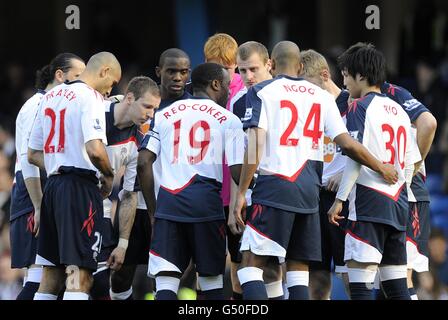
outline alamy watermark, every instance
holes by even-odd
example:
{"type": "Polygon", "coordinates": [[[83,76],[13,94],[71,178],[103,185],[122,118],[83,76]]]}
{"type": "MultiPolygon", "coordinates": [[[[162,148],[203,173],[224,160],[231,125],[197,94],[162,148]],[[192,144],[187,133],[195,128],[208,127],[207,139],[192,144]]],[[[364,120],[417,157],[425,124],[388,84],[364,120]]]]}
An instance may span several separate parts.
{"type": "Polygon", "coordinates": [[[380,10],[378,6],[374,5],[368,5],[370,6],[366,7],[365,13],[368,15],[365,22],[365,25],[368,30],[379,30],[380,28],[380,10]]]}
{"type": "Polygon", "coordinates": [[[65,13],[68,14],[68,15],[65,21],[65,25],[68,30],[79,30],[80,28],[80,10],[78,6],[76,5],[70,5],[66,7],[65,13]]]}

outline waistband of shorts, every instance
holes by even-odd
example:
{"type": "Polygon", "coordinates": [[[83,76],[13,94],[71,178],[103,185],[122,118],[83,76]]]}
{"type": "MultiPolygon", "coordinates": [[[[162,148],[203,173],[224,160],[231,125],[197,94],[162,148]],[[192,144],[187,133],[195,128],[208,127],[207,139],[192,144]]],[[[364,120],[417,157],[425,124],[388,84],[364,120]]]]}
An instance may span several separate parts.
{"type": "Polygon", "coordinates": [[[58,170],[59,175],[74,175],[81,178],[86,179],[90,181],[95,184],[98,184],[99,181],[96,175],[96,172],[92,170],[86,169],[67,166],[60,166],[58,170]]]}

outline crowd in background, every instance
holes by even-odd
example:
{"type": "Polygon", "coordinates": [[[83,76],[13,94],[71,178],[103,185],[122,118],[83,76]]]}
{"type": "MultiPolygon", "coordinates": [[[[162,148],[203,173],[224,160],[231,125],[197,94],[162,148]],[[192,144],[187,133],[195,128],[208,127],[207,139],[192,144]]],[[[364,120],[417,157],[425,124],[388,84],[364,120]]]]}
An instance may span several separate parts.
{"type": "MultiPolygon", "coordinates": [[[[432,148],[426,162],[427,182],[431,195],[431,213],[432,233],[429,241],[430,263],[430,271],[414,275],[415,285],[420,299],[448,299],[448,130],[448,52],[443,44],[443,39],[448,39],[448,24],[447,15],[441,15],[428,5],[417,11],[413,27],[404,28],[399,60],[399,75],[388,80],[393,83],[405,87],[419,100],[431,110],[438,122],[438,127],[432,148]],[[427,35],[438,28],[440,36],[431,37],[427,35]],[[442,38],[442,45],[438,42],[442,38]],[[427,30],[422,26],[428,26],[427,30]]],[[[0,95],[1,99],[0,114],[0,300],[14,299],[20,290],[24,272],[10,269],[9,216],[10,196],[13,184],[14,168],[16,156],[14,139],[15,121],[18,112],[25,101],[34,94],[35,70],[28,70],[25,65],[16,61],[6,62],[5,67],[0,71],[0,95]]],[[[134,296],[145,298],[147,285],[146,268],[137,271],[134,284],[134,296]]],[[[122,93],[128,80],[139,72],[139,67],[124,61],[123,66],[124,74],[114,93],[122,93]]],[[[336,58],[345,48],[341,47],[323,51],[327,53],[327,58],[334,72],[333,77],[339,85],[342,85],[340,75],[334,64],[336,58]]]]}

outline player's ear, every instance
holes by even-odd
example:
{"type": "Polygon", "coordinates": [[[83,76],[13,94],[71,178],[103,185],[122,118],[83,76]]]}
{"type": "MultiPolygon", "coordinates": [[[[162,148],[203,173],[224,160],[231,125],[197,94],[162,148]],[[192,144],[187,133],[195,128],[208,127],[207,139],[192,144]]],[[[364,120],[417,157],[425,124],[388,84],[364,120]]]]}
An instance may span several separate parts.
{"type": "Polygon", "coordinates": [[[125,100],[128,104],[132,104],[135,100],[135,97],[133,93],[132,92],[128,92],[126,95],[125,100]]]}
{"type": "Polygon", "coordinates": [[[156,76],[159,78],[161,77],[161,68],[158,66],[156,66],[155,69],[156,76]]]}
{"type": "Polygon", "coordinates": [[[272,68],[272,64],[271,59],[268,59],[265,65],[267,70],[269,71],[267,72],[270,72],[272,68]]]}
{"type": "Polygon", "coordinates": [[[271,62],[271,68],[270,72],[273,76],[273,74],[276,68],[276,63],[275,59],[272,59],[271,62]]]}
{"type": "Polygon", "coordinates": [[[109,67],[105,66],[107,67],[102,68],[100,72],[100,77],[103,78],[107,77],[109,75],[110,71],[110,67],[109,67]]]}
{"type": "Polygon", "coordinates": [[[213,79],[210,85],[211,87],[214,91],[219,91],[221,86],[221,82],[219,80],[215,79],[214,81],[213,79]]]}
{"type": "Polygon", "coordinates": [[[302,73],[303,69],[303,64],[304,63],[300,62],[297,72],[297,76],[298,76],[302,73]]]}
{"type": "Polygon", "coordinates": [[[64,81],[64,73],[61,69],[58,69],[55,71],[54,78],[58,83],[63,83],[64,81]]]}
{"type": "Polygon", "coordinates": [[[330,78],[330,73],[328,69],[323,69],[321,73],[321,77],[324,82],[327,82],[330,78]]]}

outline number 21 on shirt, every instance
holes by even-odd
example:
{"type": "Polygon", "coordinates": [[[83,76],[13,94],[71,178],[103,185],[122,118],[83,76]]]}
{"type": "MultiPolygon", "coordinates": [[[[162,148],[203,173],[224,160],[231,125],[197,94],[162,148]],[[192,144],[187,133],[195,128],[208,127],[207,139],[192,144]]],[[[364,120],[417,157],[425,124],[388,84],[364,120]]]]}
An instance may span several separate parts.
{"type": "Polygon", "coordinates": [[[64,153],[65,137],[65,115],[66,109],[60,110],[58,119],[54,110],[50,108],[46,108],[44,112],[45,112],[45,116],[50,118],[51,122],[51,126],[50,131],[45,143],[44,148],[44,152],[48,154],[55,153],[55,152],[60,153],[64,153]],[[58,126],[59,134],[59,138],[57,148],[55,151],[55,146],[53,141],[56,129],[58,126]],[[59,120],[59,123],[56,121],[59,120]]]}

